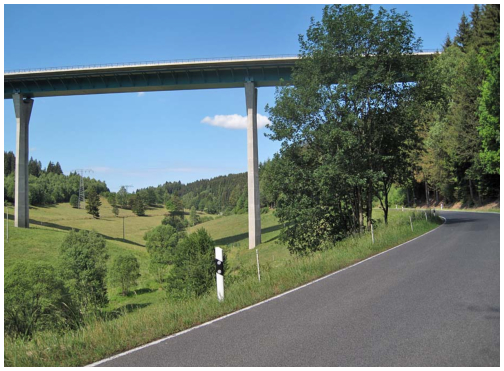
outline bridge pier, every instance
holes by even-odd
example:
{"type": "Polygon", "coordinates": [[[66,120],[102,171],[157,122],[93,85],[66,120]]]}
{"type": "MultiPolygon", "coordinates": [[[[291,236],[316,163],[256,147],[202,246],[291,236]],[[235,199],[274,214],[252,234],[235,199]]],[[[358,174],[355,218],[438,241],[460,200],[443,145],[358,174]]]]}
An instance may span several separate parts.
{"type": "Polygon", "coordinates": [[[29,175],[28,171],[29,139],[29,122],[33,104],[33,100],[29,98],[24,99],[22,95],[16,92],[12,96],[14,104],[17,125],[16,144],[15,184],[15,218],[14,227],[29,228],[29,202],[28,183],[29,175]]]}
{"type": "Polygon", "coordinates": [[[245,84],[245,89],[247,113],[247,143],[248,165],[248,215],[249,237],[249,249],[252,249],[261,243],[261,229],[259,187],[258,154],[257,131],[257,89],[253,81],[247,81],[245,84]]]}

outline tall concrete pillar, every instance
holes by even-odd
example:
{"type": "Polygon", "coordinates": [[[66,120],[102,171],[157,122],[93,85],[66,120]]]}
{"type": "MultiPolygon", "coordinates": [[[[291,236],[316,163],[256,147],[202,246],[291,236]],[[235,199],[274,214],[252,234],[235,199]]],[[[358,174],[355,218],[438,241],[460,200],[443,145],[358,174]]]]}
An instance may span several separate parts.
{"type": "Polygon", "coordinates": [[[257,126],[257,88],[255,88],[254,82],[246,82],[245,86],[247,113],[247,142],[248,164],[248,203],[249,249],[252,249],[261,243],[261,226],[260,211],[259,188],[258,153],[257,126]]]}
{"type": "Polygon", "coordinates": [[[17,126],[16,145],[15,187],[15,227],[25,228],[29,228],[29,210],[28,187],[28,179],[29,175],[28,171],[29,139],[29,122],[33,104],[33,100],[29,98],[24,99],[22,95],[15,93],[13,97],[17,126]]]}

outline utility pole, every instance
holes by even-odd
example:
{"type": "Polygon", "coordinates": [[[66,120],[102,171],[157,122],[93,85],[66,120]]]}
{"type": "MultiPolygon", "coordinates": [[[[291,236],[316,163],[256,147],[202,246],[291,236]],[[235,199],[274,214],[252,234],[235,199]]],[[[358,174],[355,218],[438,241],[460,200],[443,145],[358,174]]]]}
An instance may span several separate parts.
{"type": "Polygon", "coordinates": [[[85,197],[84,184],[83,175],[86,173],[91,173],[94,171],[90,169],[77,169],[73,171],[80,175],[79,193],[78,204],[78,209],[81,209],[81,203],[83,207],[85,202],[85,197]]]}

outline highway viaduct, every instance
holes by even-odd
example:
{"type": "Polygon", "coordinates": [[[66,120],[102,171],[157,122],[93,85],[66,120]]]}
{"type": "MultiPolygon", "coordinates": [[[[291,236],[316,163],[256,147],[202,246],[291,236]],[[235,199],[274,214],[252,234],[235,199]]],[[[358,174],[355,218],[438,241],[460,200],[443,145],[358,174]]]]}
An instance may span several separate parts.
{"type": "MultiPolygon", "coordinates": [[[[211,59],[164,62],[151,62],[51,68],[44,69],[8,71],[4,73],[4,99],[13,99],[17,123],[15,183],[15,227],[29,228],[28,174],[29,144],[29,123],[35,97],[42,97],[137,92],[229,88],[245,88],[245,98],[247,113],[248,194],[249,249],[261,244],[261,230],[258,161],[257,126],[257,88],[278,86],[281,81],[289,82],[298,56],[276,56],[274,57],[247,57],[228,59],[211,59]]],[[[415,53],[416,57],[431,56],[432,52],[415,53]]]]}

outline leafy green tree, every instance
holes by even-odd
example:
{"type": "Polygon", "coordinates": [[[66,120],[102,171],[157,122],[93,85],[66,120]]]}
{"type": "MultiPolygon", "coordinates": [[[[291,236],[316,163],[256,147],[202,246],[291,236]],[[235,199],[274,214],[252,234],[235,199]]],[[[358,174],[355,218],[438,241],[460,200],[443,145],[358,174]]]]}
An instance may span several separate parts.
{"type": "Polygon", "coordinates": [[[134,255],[130,253],[129,255],[121,255],[116,258],[113,262],[110,273],[111,277],[111,283],[121,287],[122,295],[127,295],[131,287],[137,285],[137,281],[140,276],[140,266],[138,260],[134,255]]]}
{"type": "Polygon", "coordinates": [[[101,206],[101,202],[95,187],[89,187],[87,191],[87,199],[86,208],[89,214],[93,215],[94,218],[99,218],[99,207],[101,206]]]}
{"type": "Polygon", "coordinates": [[[169,267],[172,264],[174,251],[179,241],[183,236],[183,234],[179,233],[175,228],[170,225],[161,225],[149,231],[144,235],[144,239],[146,242],[146,248],[150,258],[150,264],[149,268],[151,272],[156,278],[157,282],[163,282],[169,267]]]}
{"type": "Polygon", "coordinates": [[[37,331],[52,330],[62,330],[75,327],[78,322],[79,316],[75,309],[70,296],[61,279],[59,279],[53,267],[44,263],[36,263],[25,261],[16,264],[6,272],[4,286],[4,323],[5,333],[13,336],[30,337],[37,331]]]}
{"type": "Polygon", "coordinates": [[[195,206],[192,206],[190,210],[190,225],[193,226],[197,224],[198,224],[199,220],[198,220],[199,218],[196,212],[196,210],[195,206]]]}
{"type": "Polygon", "coordinates": [[[78,196],[75,194],[73,194],[70,198],[70,204],[73,208],[77,208],[78,206],[78,196]]]}
{"type": "Polygon", "coordinates": [[[491,174],[500,174],[500,42],[497,41],[489,52],[485,52],[479,59],[480,63],[484,69],[485,75],[481,89],[481,96],[478,107],[479,121],[478,131],[482,141],[482,150],[480,153],[480,158],[486,173],[491,174]]]}
{"type": "Polygon", "coordinates": [[[274,157],[279,163],[276,183],[281,194],[277,206],[277,214],[285,227],[281,236],[288,242],[289,251],[302,254],[319,249],[366,225],[369,229],[372,222],[372,198],[403,178],[410,158],[404,155],[419,141],[411,115],[411,103],[414,99],[415,85],[403,81],[416,75],[419,65],[410,55],[420,48],[420,40],[415,38],[409,16],[380,8],[376,14],[369,6],[354,5],[350,6],[325,6],[321,22],[312,21],[305,37],[300,37],[300,59],[295,68],[292,85],[284,87],[277,92],[275,107],[267,107],[271,122],[271,139],[282,141],[281,157],[274,157]]]}
{"type": "Polygon", "coordinates": [[[62,276],[66,283],[74,302],[78,303],[81,313],[88,313],[93,310],[103,307],[108,303],[106,283],[107,266],[106,263],[108,257],[106,244],[104,238],[93,231],[80,230],[79,232],[72,230],[64,239],[60,248],[60,268],[62,276]]]}
{"type": "Polygon", "coordinates": [[[119,191],[118,191],[116,195],[116,199],[117,205],[123,207],[121,208],[125,208],[128,204],[128,194],[127,189],[123,186],[122,185],[119,191]]]}
{"type": "Polygon", "coordinates": [[[117,206],[115,204],[112,208],[112,210],[113,214],[117,217],[119,214],[119,210],[117,206]]]}
{"type": "Polygon", "coordinates": [[[145,216],[145,205],[144,205],[142,197],[138,196],[136,197],[135,197],[132,208],[133,213],[134,213],[138,216],[145,216]]]}
{"type": "Polygon", "coordinates": [[[170,295],[174,297],[185,297],[200,296],[207,292],[214,285],[215,279],[214,242],[205,229],[201,228],[180,241],[175,251],[173,259],[173,268],[170,272],[169,278],[167,282],[167,289],[170,295]]]}

